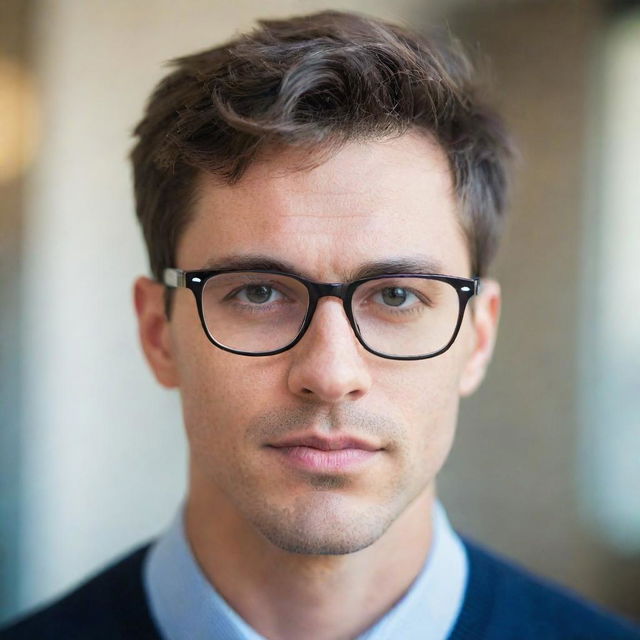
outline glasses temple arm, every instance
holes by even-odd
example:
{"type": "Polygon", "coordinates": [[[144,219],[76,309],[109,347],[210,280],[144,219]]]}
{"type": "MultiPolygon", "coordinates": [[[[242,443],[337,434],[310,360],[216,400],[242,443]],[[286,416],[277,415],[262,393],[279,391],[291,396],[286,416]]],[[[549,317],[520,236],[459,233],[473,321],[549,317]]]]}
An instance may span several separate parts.
{"type": "Polygon", "coordinates": [[[186,287],[186,272],[180,269],[166,268],[163,272],[163,283],[168,287],[175,288],[186,287]]]}

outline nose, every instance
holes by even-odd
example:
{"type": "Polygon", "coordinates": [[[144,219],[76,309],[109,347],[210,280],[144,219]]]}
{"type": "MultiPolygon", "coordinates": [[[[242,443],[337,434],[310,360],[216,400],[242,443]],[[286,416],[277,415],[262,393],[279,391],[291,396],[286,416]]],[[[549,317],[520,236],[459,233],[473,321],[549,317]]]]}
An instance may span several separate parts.
{"type": "Polygon", "coordinates": [[[319,301],[311,323],[302,339],[290,352],[292,359],[288,377],[288,385],[291,392],[303,398],[332,404],[347,400],[357,400],[366,394],[371,386],[371,377],[366,360],[366,353],[359,343],[350,325],[341,300],[331,297],[325,297],[319,301]]]}

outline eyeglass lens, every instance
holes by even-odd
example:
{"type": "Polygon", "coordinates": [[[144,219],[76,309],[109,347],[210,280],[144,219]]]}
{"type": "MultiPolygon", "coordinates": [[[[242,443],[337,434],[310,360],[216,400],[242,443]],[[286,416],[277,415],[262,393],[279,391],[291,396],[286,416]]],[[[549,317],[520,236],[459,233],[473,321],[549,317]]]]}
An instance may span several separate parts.
{"type": "MultiPolygon", "coordinates": [[[[231,349],[248,353],[263,353],[284,348],[296,339],[304,323],[309,303],[309,292],[304,284],[292,277],[254,272],[233,272],[215,275],[206,281],[202,294],[203,317],[209,334],[220,344],[231,349]]],[[[358,286],[352,300],[353,315],[363,340],[373,351],[390,356],[414,356],[427,355],[439,351],[449,343],[457,325],[459,310],[459,301],[456,289],[446,282],[426,278],[386,277],[367,281],[358,286]]]]}

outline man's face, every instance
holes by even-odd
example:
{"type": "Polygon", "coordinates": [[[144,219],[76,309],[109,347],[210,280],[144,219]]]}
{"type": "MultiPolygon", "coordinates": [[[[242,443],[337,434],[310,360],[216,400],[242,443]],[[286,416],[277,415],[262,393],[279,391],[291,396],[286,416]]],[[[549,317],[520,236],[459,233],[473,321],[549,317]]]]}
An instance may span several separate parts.
{"type": "MultiPolygon", "coordinates": [[[[284,550],[302,553],[341,554],[355,551],[374,543],[416,498],[427,494],[452,445],[460,393],[468,393],[479,381],[480,375],[470,364],[478,352],[478,332],[469,308],[457,341],[444,355],[421,361],[393,361],[366,352],[355,338],[339,298],[321,298],[309,329],[297,345],[284,353],[259,358],[231,354],[213,346],[203,333],[192,292],[177,290],[172,315],[163,333],[166,371],[158,374],[163,384],[179,386],[190,451],[191,494],[214,509],[222,508],[284,550]],[[300,468],[272,446],[290,437],[310,434],[331,438],[340,434],[364,440],[376,450],[363,462],[337,470],[300,468]]],[[[382,142],[352,143],[312,170],[292,171],[301,160],[293,152],[254,164],[237,185],[227,186],[207,176],[202,180],[193,218],[178,244],[177,268],[195,270],[260,257],[287,264],[312,281],[343,282],[369,263],[402,259],[440,264],[441,273],[471,277],[468,251],[459,221],[447,162],[440,149],[422,137],[407,135],[382,142]]]]}

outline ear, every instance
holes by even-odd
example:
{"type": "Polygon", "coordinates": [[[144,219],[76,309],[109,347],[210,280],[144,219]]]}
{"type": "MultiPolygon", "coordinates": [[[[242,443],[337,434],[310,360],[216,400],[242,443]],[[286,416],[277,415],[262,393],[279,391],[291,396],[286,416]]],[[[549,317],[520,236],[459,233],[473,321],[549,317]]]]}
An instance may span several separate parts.
{"type": "Polygon", "coordinates": [[[156,378],[160,384],[168,388],[173,388],[178,386],[177,368],[174,361],[173,352],[169,322],[165,315],[164,286],[157,282],[146,277],[139,277],[134,284],[134,302],[138,320],[138,327],[141,344],[147,360],[156,378]]]}
{"type": "Polygon", "coordinates": [[[501,293],[499,284],[494,280],[482,279],[480,292],[476,298],[472,300],[473,304],[470,315],[472,325],[473,339],[473,347],[462,372],[459,389],[460,396],[468,396],[475,392],[484,378],[487,368],[493,353],[501,309],[501,293]]]}

